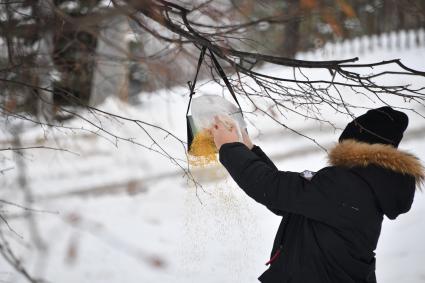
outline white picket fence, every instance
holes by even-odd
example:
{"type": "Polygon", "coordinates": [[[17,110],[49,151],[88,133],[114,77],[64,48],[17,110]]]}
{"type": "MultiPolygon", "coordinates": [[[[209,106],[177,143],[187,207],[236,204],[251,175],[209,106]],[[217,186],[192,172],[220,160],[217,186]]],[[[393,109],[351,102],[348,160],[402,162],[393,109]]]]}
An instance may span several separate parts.
{"type": "Polygon", "coordinates": [[[379,50],[397,50],[401,51],[403,50],[425,46],[425,28],[414,30],[405,30],[395,31],[378,35],[365,36],[334,42],[328,42],[313,51],[303,52],[299,53],[297,57],[301,59],[309,60],[309,59],[313,60],[318,57],[324,58],[338,59],[361,55],[367,52],[371,52],[379,50]]]}

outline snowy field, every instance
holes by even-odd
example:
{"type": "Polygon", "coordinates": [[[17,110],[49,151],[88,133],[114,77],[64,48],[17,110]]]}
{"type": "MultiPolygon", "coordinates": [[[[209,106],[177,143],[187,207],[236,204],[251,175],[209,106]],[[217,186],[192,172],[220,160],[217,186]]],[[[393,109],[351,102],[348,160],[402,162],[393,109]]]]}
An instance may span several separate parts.
{"type": "MultiPolygon", "coordinates": [[[[34,208],[49,212],[34,212],[32,223],[21,219],[22,209],[7,205],[0,206],[1,211],[5,212],[14,231],[10,231],[4,224],[0,226],[30,272],[51,282],[115,282],[138,283],[165,282],[184,283],[197,282],[210,283],[253,282],[266,268],[264,264],[268,259],[273,240],[280,218],[245,196],[220,166],[194,171],[194,175],[204,188],[197,189],[182,176],[182,171],[166,158],[132,143],[104,138],[85,131],[51,130],[38,128],[22,134],[22,143],[26,145],[37,143],[48,146],[65,148],[73,153],[35,148],[24,155],[26,187],[32,191],[35,202],[34,208]],[[33,247],[37,242],[41,249],[33,247]]],[[[411,211],[394,221],[385,220],[377,252],[377,282],[425,282],[425,243],[425,195],[418,191],[411,211]]],[[[286,130],[262,116],[248,116],[249,131],[258,145],[273,159],[281,170],[300,171],[307,169],[315,171],[327,165],[326,153],[309,140],[286,130]]],[[[184,116],[187,99],[187,89],[179,87],[171,92],[161,92],[154,95],[141,94],[139,105],[127,105],[110,98],[100,108],[109,112],[153,123],[165,127],[184,140],[186,131],[184,116]]],[[[340,131],[289,114],[281,119],[290,126],[314,138],[328,149],[338,138],[340,131]]],[[[424,47],[390,51],[376,51],[359,55],[362,63],[400,57],[408,67],[424,70],[424,47]]],[[[425,161],[425,119],[409,112],[410,124],[400,148],[411,152],[425,161]]],[[[133,123],[98,117],[105,128],[147,146],[151,143],[141,129],[133,123]]],[[[19,188],[20,170],[7,170],[1,177],[1,199],[10,199],[24,204],[23,194],[19,188]]],[[[27,281],[0,258],[0,282],[25,282],[27,281]]],[[[350,120],[325,109],[324,116],[341,128],[350,120]]],[[[175,156],[184,157],[181,145],[168,138],[162,142],[175,156]]],[[[15,157],[11,153],[1,160],[1,168],[16,167],[15,157]]],[[[222,93],[216,85],[206,84],[198,93],[222,93]]],[[[328,59],[325,53],[316,52],[299,56],[315,60],[328,59]]],[[[356,102],[373,107],[382,106],[378,101],[374,104],[364,98],[353,97],[356,102]]],[[[291,76],[291,70],[268,68],[266,72],[279,72],[291,76]]],[[[3,143],[13,138],[2,129],[1,138],[3,143]]],[[[81,121],[70,121],[68,126],[81,127],[81,121]]],[[[411,78],[424,86],[425,79],[411,78]]],[[[425,115],[425,107],[415,109],[425,115]]],[[[389,102],[396,104],[400,101],[389,98],[389,102]]],[[[360,109],[356,114],[365,112],[360,109]]],[[[248,104],[242,101],[242,107],[248,104]]]]}

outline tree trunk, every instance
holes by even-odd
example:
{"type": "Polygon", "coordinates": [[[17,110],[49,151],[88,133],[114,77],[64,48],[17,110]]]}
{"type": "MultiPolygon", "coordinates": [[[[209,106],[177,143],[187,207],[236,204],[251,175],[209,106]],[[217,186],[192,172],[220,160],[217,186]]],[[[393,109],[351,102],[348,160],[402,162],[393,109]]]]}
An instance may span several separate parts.
{"type": "Polygon", "coordinates": [[[109,96],[117,96],[123,100],[128,100],[129,60],[129,45],[126,39],[126,35],[129,29],[128,19],[124,16],[118,16],[113,20],[109,20],[102,25],[96,51],[96,56],[90,102],[90,105],[96,105],[102,102],[109,96]]]}
{"type": "MultiPolygon", "coordinates": [[[[279,52],[282,56],[290,58],[294,58],[298,50],[300,38],[300,20],[296,19],[290,21],[284,26],[283,37],[283,41],[279,52]]],[[[287,0],[287,5],[285,13],[289,17],[295,18],[299,13],[300,5],[299,0],[287,0]]]]}
{"type": "MultiPolygon", "coordinates": [[[[50,72],[53,65],[52,55],[53,51],[53,33],[50,31],[46,31],[43,35],[40,44],[39,54],[36,60],[36,66],[40,66],[35,73],[38,77],[37,81],[39,86],[45,88],[52,89],[52,85],[50,72]]],[[[54,117],[54,112],[53,93],[45,90],[37,90],[38,95],[37,116],[43,122],[51,122],[54,117]]],[[[50,5],[54,5],[52,0],[47,0],[38,2],[38,12],[41,20],[51,19],[53,17],[52,10],[50,5]]]]}

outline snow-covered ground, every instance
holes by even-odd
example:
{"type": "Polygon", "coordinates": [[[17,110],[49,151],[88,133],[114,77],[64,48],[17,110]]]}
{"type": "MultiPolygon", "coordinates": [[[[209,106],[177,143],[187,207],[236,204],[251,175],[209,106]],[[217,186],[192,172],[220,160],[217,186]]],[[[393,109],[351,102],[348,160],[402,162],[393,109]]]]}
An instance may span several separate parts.
{"type": "MultiPolygon", "coordinates": [[[[203,185],[203,189],[195,187],[182,176],[183,172],[168,159],[133,143],[104,138],[86,131],[48,130],[37,129],[22,134],[22,144],[29,145],[36,143],[48,146],[65,148],[75,153],[42,149],[33,149],[24,155],[26,187],[32,191],[35,201],[33,207],[47,212],[33,212],[35,226],[21,218],[22,209],[4,204],[0,206],[0,212],[4,213],[16,234],[1,222],[0,226],[30,272],[51,282],[169,282],[182,283],[253,282],[267,268],[263,265],[268,259],[273,239],[280,219],[245,195],[227,175],[221,166],[194,171],[195,178],[203,185]],[[37,240],[45,249],[35,249],[34,244],[37,240]]],[[[377,274],[379,282],[425,282],[425,245],[423,241],[425,234],[425,196],[418,191],[411,211],[394,221],[385,221],[377,252],[377,274]]],[[[294,171],[317,170],[326,165],[326,153],[309,140],[284,129],[262,116],[249,116],[249,131],[255,140],[272,158],[280,169],[294,171]]],[[[130,106],[109,98],[100,108],[107,111],[162,126],[184,139],[186,133],[184,116],[187,99],[185,88],[178,88],[170,92],[161,92],[154,95],[141,94],[141,105],[130,106]]],[[[338,138],[339,132],[289,113],[284,120],[288,125],[309,135],[326,147],[330,147],[338,138]]],[[[2,173],[1,180],[2,190],[0,198],[25,204],[18,181],[20,174],[13,154],[8,154],[1,161],[1,168],[15,168],[2,173]]],[[[425,119],[409,112],[410,125],[400,147],[425,160],[425,119]]],[[[399,57],[409,67],[423,69],[424,47],[397,51],[378,51],[361,55],[362,62],[376,61],[399,57]]],[[[133,123],[98,117],[102,122],[102,126],[121,136],[149,147],[152,143],[140,127],[133,123]]],[[[0,258],[0,282],[25,282],[25,279],[0,258]]],[[[182,145],[158,131],[154,133],[174,156],[184,158],[182,145]]],[[[343,127],[349,120],[329,111],[324,113],[324,117],[343,127]]],[[[216,85],[207,84],[198,93],[212,93],[220,91],[216,85]]],[[[316,60],[327,59],[325,54],[316,53],[302,55],[316,60]]],[[[356,102],[371,106],[365,98],[353,98],[356,102]]],[[[81,120],[68,122],[68,126],[81,127],[81,120]]],[[[1,135],[3,142],[13,138],[4,131],[1,135]]],[[[278,70],[284,75],[291,74],[291,70],[278,70]]],[[[425,79],[412,78],[424,86],[425,79]]],[[[418,111],[425,115],[425,108],[416,107],[418,111]]],[[[279,71],[269,67],[268,72],[279,71]]],[[[86,113],[88,119],[96,119],[86,113]]]]}

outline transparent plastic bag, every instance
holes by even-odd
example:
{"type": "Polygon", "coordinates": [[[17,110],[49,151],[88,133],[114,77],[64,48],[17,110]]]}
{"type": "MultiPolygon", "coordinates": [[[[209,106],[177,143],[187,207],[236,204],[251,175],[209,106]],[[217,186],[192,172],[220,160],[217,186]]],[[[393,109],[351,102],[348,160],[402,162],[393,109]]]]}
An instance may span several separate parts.
{"type": "Polygon", "coordinates": [[[203,95],[192,99],[191,111],[192,115],[193,122],[196,130],[195,132],[210,128],[214,122],[214,117],[219,116],[225,122],[231,122],[233,119],[236,123],[240,142],[242,139],[241,129],[246,129],[246,124],[244,120],[240,109],[232,103],[220,96],[214,95],[203,95]]]}
{"type": "Polygon", "coordinates": [[[217,162],[217,152],[211,132],[209,131],[215,121],[215,116],[218,116],[223,123],[230,128],[233,124],[235,126],[239,137],[239,141],[242,142],[243,140],[241,129],[245,129],[246,125],[240,109],[232,103],[222,97],[215,95],[204,95],[192,99],[191,110],[191,114],[188,121],[190,125],[194,138],[188,154],[191,156],[190,163],[196,166],[204,166],[208,164],[217,162]]]}

